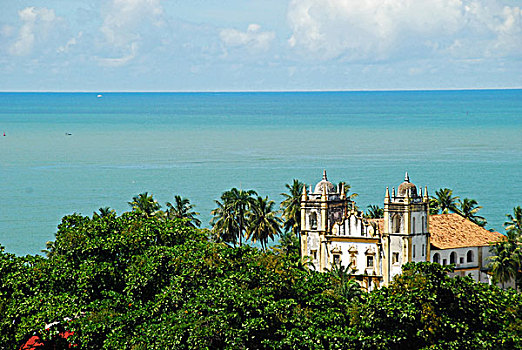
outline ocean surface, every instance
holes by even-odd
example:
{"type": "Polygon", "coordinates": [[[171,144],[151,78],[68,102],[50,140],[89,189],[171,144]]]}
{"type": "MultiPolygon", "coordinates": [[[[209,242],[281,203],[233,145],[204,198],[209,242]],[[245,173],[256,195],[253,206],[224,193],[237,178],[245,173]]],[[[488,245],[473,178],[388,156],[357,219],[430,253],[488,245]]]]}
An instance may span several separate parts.
{"type": "Polygon", "coordinates": [[[419,186],[427,186],[430,194],[443,187],[452,188],[456,196],[475,198],[483,208],[479,213],[488,219],[488,227],[502,232],[506,213],[512,213],[513,206],[522,205],[522,90],[480,90],[474,91],[210,93],[103,93],[99,99],[96,93],[0,93],[0,243],[8,251],[19,255],[38,254],[53,237],[62,216],[75,212],[90,215],[100,207],[110,206],[120,212],[129,210],[128,202],[135,195],[147,191],[163,204],[178,194],[189,198],[196,207],[205,226],[209,227],[210,213],[222,192],[233,187],[255,190],[279,203],[286,184],[297,178],[309,185],[320,181],[325,168],[331,182],[347,181],[358,195],[357,202],[361,209],[372,203],[382,206],[386,186],[399,186],[408,170],[411,181],[419,186]]]}

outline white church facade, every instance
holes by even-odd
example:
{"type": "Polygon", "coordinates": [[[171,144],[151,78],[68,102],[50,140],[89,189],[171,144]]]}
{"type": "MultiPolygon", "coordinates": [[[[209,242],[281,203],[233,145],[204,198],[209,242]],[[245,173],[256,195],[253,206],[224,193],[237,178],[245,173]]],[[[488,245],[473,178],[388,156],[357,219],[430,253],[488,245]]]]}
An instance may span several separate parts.
{"type": "Polygon", "coordinates": [[[370,290],[389,283],[395,275],[400,274],[405,263],[427,261],[437,262],[444,265],[455,264],[455,275],[469,275],[477,281],[489,282],[486,266],[488,262],[490,243],[503,239],[503,235],[489,231],[456,214],[429,215],[429,198],[426,186],[423,192],[411,183],[407,174],[397,190],[386,188],[384,203],[384,217],[380,219],[366,219],[361,212],[356,210],[344,192],[343,186],[336,188],[327,178],[325,171],[322,179],[313,190],[307,191],[305,186],[301,199],[301,257],[308,257],[316,270],[321,271],[331,270],[334,265],[348,267],[366,290],[370,290]]]}

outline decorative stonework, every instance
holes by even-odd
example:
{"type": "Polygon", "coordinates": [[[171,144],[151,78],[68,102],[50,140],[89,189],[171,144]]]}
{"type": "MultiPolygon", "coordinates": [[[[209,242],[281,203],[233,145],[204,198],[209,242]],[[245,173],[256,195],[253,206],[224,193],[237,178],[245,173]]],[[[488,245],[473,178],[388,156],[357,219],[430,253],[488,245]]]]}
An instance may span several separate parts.
{"type": "Polygon", "coordinates": [[[355,209],[355,205],[346,197],[343,186],[336,188],[328,179],[324,171],[323,178],[315,187],[311,186],[309,192],[305,186],[301,199],[301,237],[302,255],[313,256],[313,263],[316,270],[321,271],[331,270],[333,265],[351,266],[369,288],[389,283],[395,274],[400,273],[403,264],[422,254],[415,255],[415,247],[427,247],[426,255],[429,255],[429,233],[424,228],[428,212],[428,202],[427,191],[419,192],[406,175],[405,181],[399,186],[398,195],[393,189],[391,197],[388,188],[384,199],[384,218],[380,227],[377,220],[366,219],[361,212],[355,209]],[[412,229],[412,224],[416,222],[419,224],[412,229]],[[397,261],[392,262],[395,256],[397,261]],[[371,277],[371,280],[364,280],[371,277]]]}

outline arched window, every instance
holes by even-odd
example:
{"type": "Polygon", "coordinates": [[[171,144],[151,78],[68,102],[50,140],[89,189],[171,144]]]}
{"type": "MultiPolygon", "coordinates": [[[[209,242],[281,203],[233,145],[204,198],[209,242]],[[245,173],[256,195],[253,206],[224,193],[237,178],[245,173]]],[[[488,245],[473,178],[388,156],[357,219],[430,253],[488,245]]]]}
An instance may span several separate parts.
{"type": "Polygon", "coordinates": [[[392,232],[396,233],[400,233],[401,223],[401,219],[400,215],[395,215],[393,218],[393,223],[392,232]]]}
{"type": "Polygon", "coordinates": [[[318,229],[317,228],[317,214],[314,212],[310,214],[310,216],[309,223],[312,230],[318,229]]]}
{"type": "Polygon", "coordinates": [[[436,263],[440,263],[440,257],[439,253],[435,253],[433,256],[433,262],[436,263]]]}
{"type": "Polygon", "coordinates": [[[456,264],[457,256],[456,252],[452,252],[450,255],[450,264],[456,264]]]}
{"type": "Polygon", "coordinates": [[[467,253],[467,260],[468,264],[469,262],[473,262],[474,260],[474,255],[472,250],[469,250],[467,253]]]}

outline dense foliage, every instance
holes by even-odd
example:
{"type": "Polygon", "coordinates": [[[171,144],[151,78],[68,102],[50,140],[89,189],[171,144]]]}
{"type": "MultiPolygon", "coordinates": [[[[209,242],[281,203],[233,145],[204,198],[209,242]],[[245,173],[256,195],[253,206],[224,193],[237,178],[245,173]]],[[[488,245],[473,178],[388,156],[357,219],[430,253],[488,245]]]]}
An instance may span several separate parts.
{"type": "Polygon", "coordinates": [[[519,206],[513,208],[513,215],[509,214],[505,215],[508,219],[504,225],[506,229],[506,239],[496,243],[492,246],[493,255],[489,266],[493,275],[494,281],[503,285],[507,282],[514,281],[516,290],[522,288],[522,208],[519,206]]]}
{"type": "Polygon", "coordinates": [[[305,263],[298,258],[295,235],[284,235],[279,246],[267,252],[246,245],[235,247],[209,241],[209,231],[195,228],[187,219],[167,220],[135,211],[119,216],[107,209],[104,214],[95,214],[92,218],[75,214],[64,217],[58,228],[55,242],[48,244],[47,258],[35,256],[17,257],[2,250],[0,254],[0,349],[18,349],[22,342],[35,333],[46,341],[65,329],[75,332],[67,341],[77,344],[77,349],[198,349],[202,348],[255,349],[422,349],[510,349],[522,347],[522,297],[513,291],[503,291],[496,287],[478,284],[467,278],[448,278],[446,269],[437,264],[410,264],[391,286],[367,294],[361,293],[356,284],[340,271],[323,274],[308,270],[305,263]],[[46,323],[61,322],[46,330],[46,323]]]}

